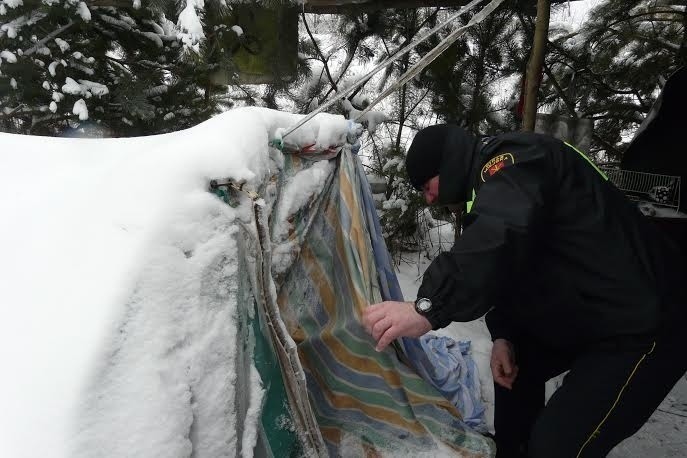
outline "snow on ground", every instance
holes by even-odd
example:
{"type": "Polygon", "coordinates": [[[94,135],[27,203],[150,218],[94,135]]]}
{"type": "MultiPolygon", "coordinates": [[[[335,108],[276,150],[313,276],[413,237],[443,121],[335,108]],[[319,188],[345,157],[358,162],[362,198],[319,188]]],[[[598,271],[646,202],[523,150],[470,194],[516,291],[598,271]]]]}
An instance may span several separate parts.
{"type": "Polygon", "coordinates": [[[682,458],[687,456],[687,376],[683,376],[645,425],[633,436],[620,444],[609,454],[609,458],[645,458],[650,457],[673,458],[682,458]]]}
{"type": "MultiPolygon", "coordinates": [[[[4,409],[0,419],[0,457],[129,456],[170,457],[235,455],[240,436],[248,442],[255,441],[249,427],[233,424],[235,364],[236,255],[235,233],[247,207],[230,208],[207,191],[210,179],[231,178],[255,190],[273,168],[267,141],[279,136],[278,130],[294,124],[301,117],[264,109],[248,108],[230,111],[191,129],[166,135],[129,139],[63,139],[0,134],[0,238],[4,246],[0,264],[0,401],[4,409]]],[[[325,145],[341,144],[349,125],[341,116],[320,115],[288,138],[291,143],[325,145]]],[[[260,384],[254,379],[250,399],[260,400],[260,384]]],[[[255,403],[251,403],[247,418],[256,418],[255,403]]]]}

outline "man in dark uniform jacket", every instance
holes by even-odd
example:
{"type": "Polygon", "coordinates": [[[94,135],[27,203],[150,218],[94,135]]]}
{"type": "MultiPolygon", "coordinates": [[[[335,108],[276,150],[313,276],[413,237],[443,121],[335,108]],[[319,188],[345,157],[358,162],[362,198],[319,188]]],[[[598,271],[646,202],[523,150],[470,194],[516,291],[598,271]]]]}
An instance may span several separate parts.
{"type": "Polygon", "coordinates": [[[428,204],[455,205],[467,203],[463,231],[451,250],[438,255],[426,270],[416,301],[373,304],[364,311],[363,322],[381,350],[398,336],[416,337],[455,321],[470,321],[485,315],[494,342],[491,363],[496,399],[495,421],[497,457],[604,457],[614,446],[640,429],[687,369],[684,330],[687,319],[684,261],[676,247],[660,233],[585,155],[572,146],[551,137],[530,133],[501,134],[483,142],[456,125],[435,125],[419,131],[408,152],[406,165],[411,184],[423,192],[428,204]],[[544,407],[546,380],[567,371],[564,382],[544,407]]]}

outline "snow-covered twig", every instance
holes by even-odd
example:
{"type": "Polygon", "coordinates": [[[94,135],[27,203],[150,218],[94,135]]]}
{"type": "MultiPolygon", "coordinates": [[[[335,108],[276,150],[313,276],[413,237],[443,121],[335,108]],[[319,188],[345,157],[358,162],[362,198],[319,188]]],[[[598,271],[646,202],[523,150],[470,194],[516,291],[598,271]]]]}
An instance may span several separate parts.
{"type": "Polygon", "coordinates": [[[62,115],[54,114],[47,114],[38,117],[36,116],[32,117],[31,127],[29,128],[29,132],[32,132],[35,127],[40,124],[46,121],[51,120],[66,120],[71,118],[74,116],[71,114],[60,114],[62,115]]]}
{"type": "Polygon", "coordinates": [[[6,112],[0,112],[0,116],[4,117],[8,117],[26,105],[23,102],[16,107],[6,112]]]}
{"type": "Polygon", "coordinates": [[[544,62],[543,69],[556,92],[568,109],[569,113],[574,119],[578,119],[579,116],[575,108],[574,102],[569,99],[560,85],[556,79],[555,76],[551,70],[550,66],[545,63],[544,62]]]}
{"type": "Polygon", "coordinates": [[[153,68],[164,70],[173,70],[173,67],[166,65],[160,64],[156,62],[148,60],[131,61],[117,58],[110,56],[106,55],[105,57],[109,60],[123,67],[129,72],[131,72],[126,66],[130,66],[137,65],[142,67],[153,68]]]}
{"type": "Polygon", "coordinates": [[[71,27],[75,23],[70,19],[68,23],[62,26],[50,33],[42,39],[40,40],[33,46],[24,52],[23,55],[28,56],[32,54],[42,47],[46,43],[71,27]]]}
{"type": "Polygon", "coordinates": [[[338,93],[337,83],[333,79],[328,66],[328,63],[320,49],[318,44],[311,32],[304,13],[301,13],[303,22],[306,30],[324,67],[324,68],[333,90],[338,93]]]}
{"type": "Polygon", "coordinates": [[[609,28],[621,23],[626,22],[630,22],[634,19],[649,16],[651,21],[662,22],[675,22],[679,23],[680,19],[676,16],[685,13],[676,9],[677,10],[649,10],[645,12],[637,14],[633,14],[622,18],[612,22],[607,25],[609,28]],[[666,15],[674,15],[676,18],[672,18],[666,15]],[[666,16],[660,17],[661,14],[666,16]]]}

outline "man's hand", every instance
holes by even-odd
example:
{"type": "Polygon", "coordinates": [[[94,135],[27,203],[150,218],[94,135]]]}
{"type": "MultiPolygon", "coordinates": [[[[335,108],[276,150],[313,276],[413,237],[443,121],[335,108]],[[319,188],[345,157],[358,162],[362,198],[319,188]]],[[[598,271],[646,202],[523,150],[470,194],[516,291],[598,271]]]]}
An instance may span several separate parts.
{"type": "Polygon", "coordinates": [[[418,337],[425,334],[432,329],[430,322],[423,316],[417,313],[412,302],[403,302],[388,301],[370,305],[363,311],[363,324],[365,328],[377,342],[376,351],[382,351],[390,343],[397,338],[402,337],[418,337]]]}
{"type": "Polygon", "coordinates": [[[504,388],[512,389],[512,385],[516,378],[518,373],[518,367],[515,363],[515,357],[512,343],[504,339],[496,339],[493,344],[491,356],[491,369],[494,381],[504,388]]]}

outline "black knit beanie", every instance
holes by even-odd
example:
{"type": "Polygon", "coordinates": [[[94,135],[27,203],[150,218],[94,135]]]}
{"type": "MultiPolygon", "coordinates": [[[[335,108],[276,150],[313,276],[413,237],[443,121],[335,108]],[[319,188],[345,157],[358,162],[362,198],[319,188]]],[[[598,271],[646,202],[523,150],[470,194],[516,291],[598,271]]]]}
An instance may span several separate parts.
{"type": "Polygon", "coordinates": [[[414,188],[420,190],[425,183],[430,179],[439,174],[446,136],[448,135],[448,125],[444,124],[440,124],[427,127],[419,131],[414,138],[407,153],[406,162],[406,169],[411,183],[414,188]]]}
{"type": "Polygon", "coordinates": [[[476,155],[479,151],[478,140],[474,135],[455,124],[440,124],[427,127],[418,132],[412,142],[406,157],[406,170],[411,183],[419,191],[427,181],[437,175],[440,176],[438,203],[443,205],[456,204],[470,199],[471,193],[471,174],[476,155]]]}

